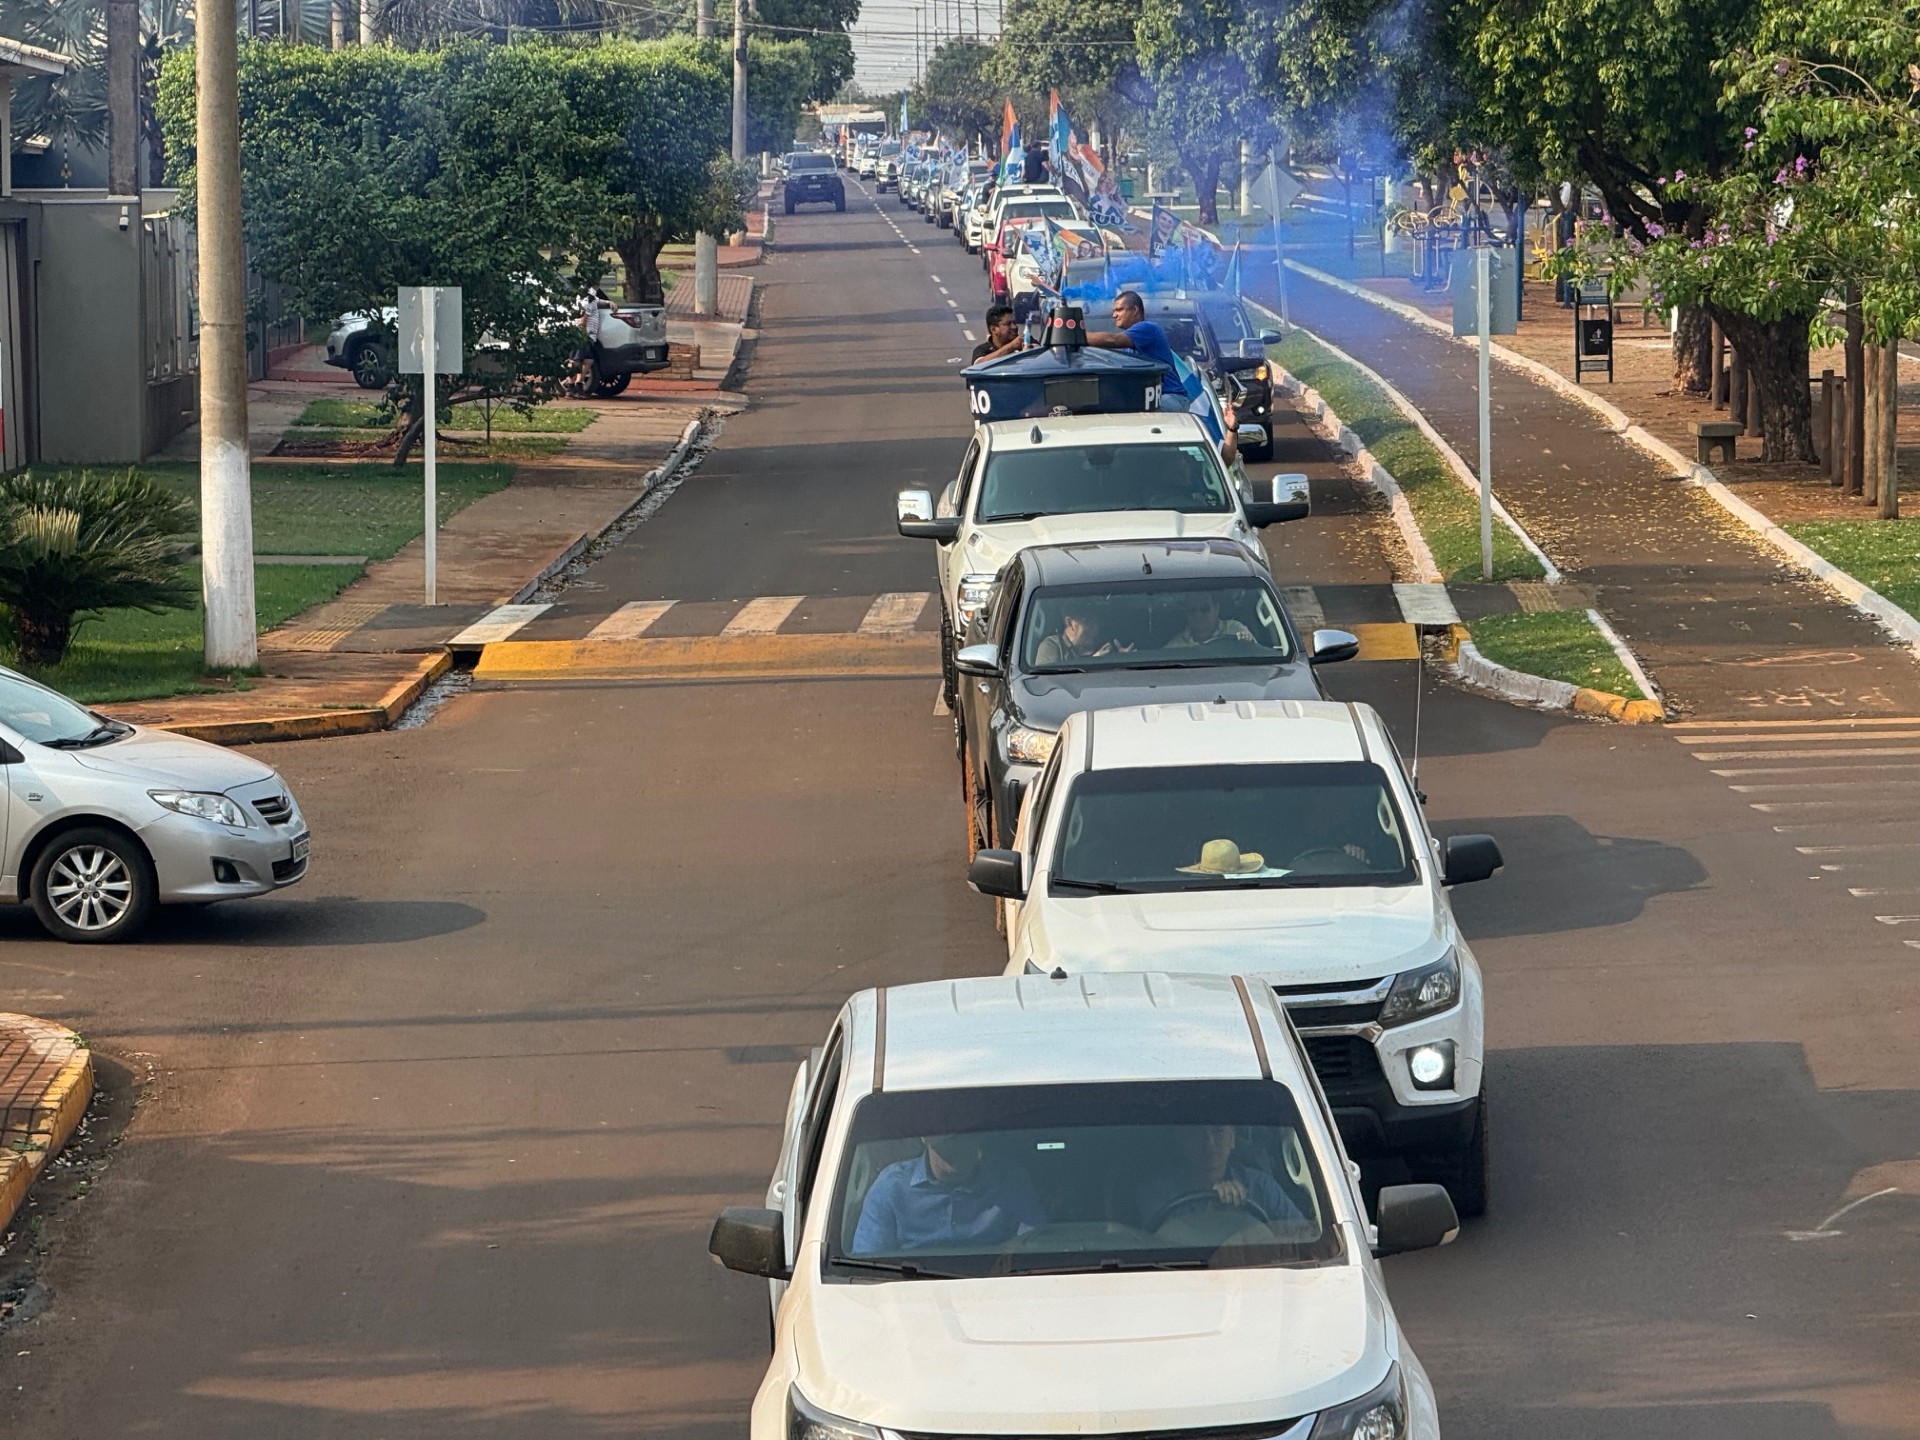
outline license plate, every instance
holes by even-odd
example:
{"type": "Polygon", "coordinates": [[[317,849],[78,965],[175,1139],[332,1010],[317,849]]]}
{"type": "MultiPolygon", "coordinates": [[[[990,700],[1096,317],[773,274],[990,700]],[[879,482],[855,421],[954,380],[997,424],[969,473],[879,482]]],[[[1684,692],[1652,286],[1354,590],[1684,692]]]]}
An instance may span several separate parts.
{"type": "Polygon", "coordinates": [[[296,862],[305,860],[309,857],[310,839],[309,834],[302,834],[292,839],[290,859],[296,862]]]}

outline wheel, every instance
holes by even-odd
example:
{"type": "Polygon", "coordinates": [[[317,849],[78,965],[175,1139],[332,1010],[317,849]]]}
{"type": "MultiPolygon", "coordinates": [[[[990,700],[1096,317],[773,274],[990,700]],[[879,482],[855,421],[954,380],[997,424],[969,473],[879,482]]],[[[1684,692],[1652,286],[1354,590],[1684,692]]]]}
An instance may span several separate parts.
{"type": "Polygon", "coordinates": [[[844,195],[835,198],[834,204],[837,212],[844,212],[846,208],[846,201],[844,195]]]}
{"type": "Polygon", "coordinates": [[[793,215],[795,212],[795,203],[791,197],[787,197],[784,201],[784,207],[786,215],[793,215]]]}
{"type": "Polygon", "coordinates": [[[361,389],[376,390],[386,388],[392,377],[391,363],[386,346],[378,340],[369,340],[362,343],[352,356],[350,368],[356,383],[361,389]]]}
{"type": "Polygon", "coordinates": [[[943,701],[951,714],[958,715],[959,709],[957,702],[957,672],[954,667],[952,658],[955,642],[950,619],[943,605],[942,609],[940,639],[941,649],[942,691],[943,701]]]}
{"type": "Polygon", "coordinates": [[[30,900],[40,922],[54,938],[71,943],[109,943],[130,939],[146,925],[156,905],[154,876],[148,854],[126,835],[101,827],[84,827],[65,832],[48,845],[34,865],[30,880],[30,900]]]}
{"type": "Polygon", "coordinates": [[[596,369],[596,377],[591,389],[592,395],[598,398],[609,398],[621,394],[628,386],[632,375],[628,371],[611,376],[604,375],[596,369]]]}
{"type": "Polygon", "coordinates": [[[1466,1144],[1454,1154],[1438,1156],[1412,1167],[1418,1179],[1443,1185],[1453,1200],[1457,1214],[1464,1220],[1485,1216],[1488,1202],[1490,1159],[1488,1139],[1488,1102],[1483,1089],[1477,1104],[1472,1132],[1466,1144]]]}

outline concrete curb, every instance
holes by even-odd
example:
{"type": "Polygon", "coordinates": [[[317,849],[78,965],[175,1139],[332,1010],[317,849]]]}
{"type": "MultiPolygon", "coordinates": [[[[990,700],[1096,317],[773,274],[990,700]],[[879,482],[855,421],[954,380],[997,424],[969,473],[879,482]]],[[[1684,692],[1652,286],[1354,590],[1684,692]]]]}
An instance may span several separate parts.
{"type": "Polygon", "coordinates": [[[1665,719],[1663,707],[1654,700],[1630,700],[1625,697],[1515,670],[1487,659],[1470,640],[1460,642],[1453,664],[1456,677],[1469,686],[1513,703],[1537,709],[1563,711],[1630,724],[1657,723],[1665,719]]]}
{"type": "MultiPolygon", "coordinates": [[[[1613,432],[1656,460],[1673,467],[1675,478],[1704,492],[1779,555],[1863,613],[1920,657],[1920,620],[1784,531],[1778,524],[1733,493],[1710,468],[1691,460],[1644,428],[1617,407],[1544,364],[1496,342],[1492,348],[1501,363],[1523,371],[1564,397],[1578,402],[1602,418],[1613,432]]],[[[1452,334],[1452,329],[1420,310],[1327,273],[1289,260],[1287,265],[1296,272],[1465,345],[1478,343],[1452,334]]]]}
{"type": "Polygon", "coordinates": [[[389,728],[418,699],[421,693],[451,667],[452,655],[445,651],[423,659],[411,675],[396,684],[374,705],[283,716],[227,721],[189,722],[152,727],[227,746],[269,742],[328,738],[369,733],[389,728]]]}
{"type": "Polygon", "coordinates": [[[19,1014],[0,1014],[0,1039],[8,1050],[24,1050],[21,1061],[34,1067],[29,1082],[6,1104],[0,1135],[0,1232],[11,1222],[46,1163],[62,1148],[80,1122],[93,1091],[92,1055],[76,1033],[50,1022],[19,1014]]]}

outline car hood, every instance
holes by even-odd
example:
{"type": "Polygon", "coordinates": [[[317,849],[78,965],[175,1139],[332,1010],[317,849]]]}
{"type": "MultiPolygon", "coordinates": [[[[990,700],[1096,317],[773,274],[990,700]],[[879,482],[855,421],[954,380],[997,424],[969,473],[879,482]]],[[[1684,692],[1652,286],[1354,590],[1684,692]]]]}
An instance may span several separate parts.
{"type": "Polygon", "coordinates": [[[1304,663],[1226,665],[1203,668],[1122,668],[1075,674],[1024,675],[1015,681],[1009,693],[1015,720],[1038,728],[1057,730],[1069,715],[1084,710],[1116,709],[1166,703],[1280,700],[1318,700],[1324,698],[1312,668],[1304,663]]]}
{"type": "Polygon", "coordinates": [[[95,749],[67,752],[75,763],[85,768],[154,786],[213,792],[221,792],[275,778],[277,773],[269,767],[228,749],[166,731],[136,727],[132,734],[112,744],[95,749]]]}
{"type": "Polygon", "coordinates": [[[1389,1364],[1386,1309],[1360,1266],[1305,1270],[1231,1270],[810,1285],[795,1327],[799,1389],[818,1408],[887,1428],[948,1434],[1092,1434],[1239,1424],[1291,1418],[1352,1398],[1377,1382],[1389,1364]]]}
{"type": "Polygon", "coordinates": [[[1342,983],[1383,977],[1434,960],[1451,939],[1447,917],[1424,884],[1389,888],[1213,891],[1082,897],[1041,896],[1029,904],[1026,922],[1035,961],[1073,971],[1179,970],[1184,972],[1257,975],[1269,984],[1342,983]]]}
{"type": "Polygon", "coordinates": [[[1192,514],[1170,511],[1125,511],[1043,516],[1029,520],[979,523],[968,534],[962,551],[966,573],[995,573],[1019,551],[1037,546],[1107,541],[1224,537],[1247,540],[1237,512],[1192,514]]]}

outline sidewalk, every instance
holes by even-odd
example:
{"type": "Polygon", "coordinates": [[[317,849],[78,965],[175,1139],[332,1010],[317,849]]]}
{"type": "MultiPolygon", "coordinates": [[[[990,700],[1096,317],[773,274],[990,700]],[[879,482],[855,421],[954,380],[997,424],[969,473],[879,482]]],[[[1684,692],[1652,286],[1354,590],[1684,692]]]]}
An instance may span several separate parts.
{"type": "Polygon", "coordinates": [[[171,728],[226,743],[385,729],[447,665],[446,642],[496,606],[516,600],[568,561],[647,493],[650,474],[681,447],[684,434],[708,411],[700,405],[602,403],[597,423],[573,439],[563,454],[516,466],[513,483],[459,511],[438,532],[437,605],[424,605],[424,540],[417,539],[388,560],[376,562],[339,596],[260,637],[263,676],[245,690],[113,704],[102,708],[130,722],[171,728]]]}
{"type": "MultiPolygon", "coordinates": [[[[1573,581],[1588,588],[1663,689],[1672,709],[1697,716],[1792,719],[1807,715],[1920,714],[1920,663],[1825,588],[1784,568],[1778,557],[1698,490],[1678,483],[1670,470],[1616,434],[1591,410],[1504,366],[1494,370],[1493,485],[1511,512],[1573,581]]],[[[1290,283],[1293,319],[1379,371],[1406,395],[1470,464],[1477,464],[1476,362],[1472,350],[1329,286],[1295,275],[1290,283]]]]}
{"type": "Polygon", "coordinates": [[[93,1070],[90,1052],[73,1032],[61,1026],[21,1014],[0,1013],[0,1234],[9,1227],[34,1181],[79,1125],[93,1091],[93,1070]]]}

